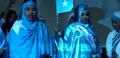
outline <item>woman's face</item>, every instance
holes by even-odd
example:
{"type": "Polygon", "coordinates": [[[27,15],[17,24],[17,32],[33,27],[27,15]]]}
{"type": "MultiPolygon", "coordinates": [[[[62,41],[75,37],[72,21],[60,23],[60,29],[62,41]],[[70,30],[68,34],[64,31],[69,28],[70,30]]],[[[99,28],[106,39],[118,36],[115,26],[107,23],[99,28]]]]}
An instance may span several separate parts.
{"type": "Polygon", "coordinates": [[[30,21],[34,21],[36,18],[36,8],[33,6],[28,6],[25,10],[25,14],[30,21]]]}
{"type": "Polygon", "coordinates": [[[88,19],[90,15],[89,15],[88,11],[84,9],[81,14],[80,19],[81,23],[86,24],[88,24],[88,19]]]}
{"type": "Polygon", "coordinates": [[[119,21],[112,19],[112,23],[113,27],[116,31],[119,31],[120,29],[120,21],[119,21]]]}

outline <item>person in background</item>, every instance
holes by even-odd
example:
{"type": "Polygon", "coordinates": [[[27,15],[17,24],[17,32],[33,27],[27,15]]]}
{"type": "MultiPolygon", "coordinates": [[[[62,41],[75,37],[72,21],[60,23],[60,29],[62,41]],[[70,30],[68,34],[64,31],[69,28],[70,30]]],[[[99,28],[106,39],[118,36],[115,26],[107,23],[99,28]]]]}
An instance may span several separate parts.
{"type": "Polygon", "coordinates": [[[3,19],[4,15],[4,12],[1,12],[0,17],[0,27],[2,27],[4,25],[5,21],[4,17],[3,19]]]}
{"type": "Polygon", "coordinates": [[[52,43],[51,47],[52,53],[52,58],[60,58],[63,54],[63,45],[62,47],[63,42],[62,39],[63,39],[61,31],[59,28],[55,28],[54,30],[54,34],[52,38],[51,39],[51,45],[52,43]]]}
{"type": "Polygon", "coordinates": [[[6,49],[4,54],[4,58],[8,58],[9,53],[8,48],[9,50],[9,35],[8,35],[12,26],[16,20],[18,16],[17,17],[17,13],[13,10],[9,9],[11,10],[8,10],[8,13],[7,13],[5,18],[5,22],[2,27],[1,27],[3,32],[5,36],[6,42],[7,40],[6,45],[6,49]]]}
{"type": "Polygon", "coordinates": [[[3,58],[6,50],[7,49],[6,46],[6,39],[5,35],[2,30],[0,26],[0,58],[3,58]]]}
{"type": "Polygon", "coordinates": [[[17,13],[13,10],[9,10],[7,14],[5,20],[6,18],[6,20],[3,26],[2,25],[2,29],[7,39],[8,42],[8,36],[9,38],[8,33],[9,33],[12,26],[17,19],[18,18],[17,13]]]}
{"type": "Polygon", "coordinates": [[[107,54],[109,58],[120,58],[120,51],[119,53],[120,49],[120,11],[116,11],[118,12],[114,12],[111,19],[113,28],[114,28],[114,30],[110,32],[107,38],[106,43],[107,54]]]}

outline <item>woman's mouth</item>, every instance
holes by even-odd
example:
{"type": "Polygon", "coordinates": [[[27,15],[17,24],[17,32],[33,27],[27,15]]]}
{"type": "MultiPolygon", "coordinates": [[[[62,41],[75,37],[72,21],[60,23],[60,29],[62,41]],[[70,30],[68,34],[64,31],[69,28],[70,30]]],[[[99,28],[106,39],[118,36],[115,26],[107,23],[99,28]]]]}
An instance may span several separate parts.
{"type": "Polygon", "coordinates": [[[30,18],[34,17],[34,15],[29,15],[30,18]]]}
{"type": "Polygon", "coordinates": [[[34,15],[30,15],[27,17],[31,20],[34,20],[35,18],[35,16],[34,15]]]}

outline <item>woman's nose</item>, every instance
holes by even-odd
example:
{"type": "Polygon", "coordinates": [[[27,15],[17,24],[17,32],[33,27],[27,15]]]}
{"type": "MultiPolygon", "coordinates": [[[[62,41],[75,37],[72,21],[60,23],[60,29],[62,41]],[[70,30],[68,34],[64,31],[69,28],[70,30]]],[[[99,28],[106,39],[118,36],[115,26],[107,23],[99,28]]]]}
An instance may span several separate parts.
{"type": "Polygon", "coordinates": [[[34,11],[30,10],[30,14],[33,14],[33,12],[34,11]]]}

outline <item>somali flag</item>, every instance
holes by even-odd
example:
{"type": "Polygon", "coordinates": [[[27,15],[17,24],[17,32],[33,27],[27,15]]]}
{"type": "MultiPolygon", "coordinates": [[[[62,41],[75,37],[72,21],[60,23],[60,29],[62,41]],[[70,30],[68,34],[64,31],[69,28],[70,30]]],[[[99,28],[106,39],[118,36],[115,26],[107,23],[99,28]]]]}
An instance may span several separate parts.
{"type": "Polygon", "coordinates": [[[73,0],[56,0],[56,12],[57,14],[67,12],[71,11],[73,7],[73,0]]]}

